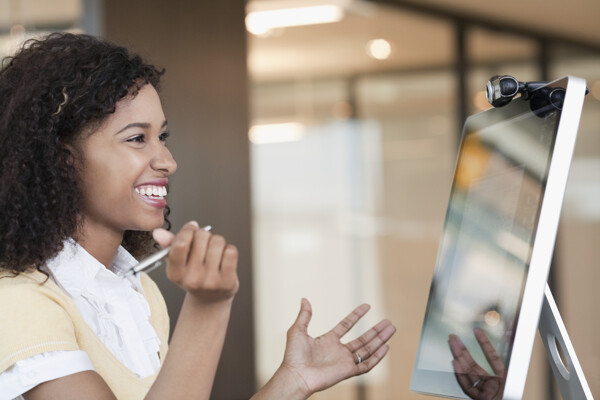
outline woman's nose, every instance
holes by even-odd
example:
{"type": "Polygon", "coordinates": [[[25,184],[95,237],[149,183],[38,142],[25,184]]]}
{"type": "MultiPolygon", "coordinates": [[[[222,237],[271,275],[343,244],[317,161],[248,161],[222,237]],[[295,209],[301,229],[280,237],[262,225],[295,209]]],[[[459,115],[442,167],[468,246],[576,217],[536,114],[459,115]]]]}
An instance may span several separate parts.
{"type": "Polygon", "coordinates": [[[161,144],[152,160],[151,165],[152,169],[158,170],[164,172],[169,175],[175,172],[177,168],[177,164],[168,148],[161,144]]]}

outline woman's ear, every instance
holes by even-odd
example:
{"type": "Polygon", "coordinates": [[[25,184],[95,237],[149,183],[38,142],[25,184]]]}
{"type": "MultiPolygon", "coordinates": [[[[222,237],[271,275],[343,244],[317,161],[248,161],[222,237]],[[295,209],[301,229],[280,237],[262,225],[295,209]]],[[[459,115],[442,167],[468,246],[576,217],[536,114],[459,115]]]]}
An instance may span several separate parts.
{"type": "Polygon", "coordinates": [[[77,159],[78,158],[76,155],[77,151],[73,145],[67,144],[64,146],[66,151],[65,153],[66,161],[67,165],[72,166],[76,165],[77,159]]]}
{"type": "Polygon", "coordinates": [[[101,126],[101,122],[90,122],[81,127],[69,137],[61,140],[63,146],[67,152],[69,158],[67,161],[68,165],[78,167],[82,166],[85,158],[83,149],[86,139],[93,135],[97,129],[101,126]]]}
{"type": "Polygon", "coordinates": [[[64,143],[63,145],[65,150],[65,154],[66,160],[67,165],[74,167],[78,167],[82,165],[83,157],[83,153],[80,146],[76,143],[64,143]]]}

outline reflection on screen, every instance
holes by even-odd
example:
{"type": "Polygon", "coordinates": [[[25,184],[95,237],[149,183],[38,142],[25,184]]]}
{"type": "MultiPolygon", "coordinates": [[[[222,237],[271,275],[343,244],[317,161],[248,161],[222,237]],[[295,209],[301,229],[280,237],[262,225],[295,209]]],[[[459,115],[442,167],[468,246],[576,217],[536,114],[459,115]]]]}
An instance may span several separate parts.
{"type": "Polygon", "coordinates": [[[535,228],[541,204],[558,118],[556,111],[542,119],[532,114],[526,101],[515,100],[508,108],[492,110],[472,116],[467,121],[460,151],[428,305],[416,367],[420,369],[434,371],[453,372],[452,357],[448,344],[449,335],[454,334],[460,337],[475,361],[489,373],[493,374],[473,333],[473,328],[481,328],[507,367],[520,303],[531,254],[535,228]]]}

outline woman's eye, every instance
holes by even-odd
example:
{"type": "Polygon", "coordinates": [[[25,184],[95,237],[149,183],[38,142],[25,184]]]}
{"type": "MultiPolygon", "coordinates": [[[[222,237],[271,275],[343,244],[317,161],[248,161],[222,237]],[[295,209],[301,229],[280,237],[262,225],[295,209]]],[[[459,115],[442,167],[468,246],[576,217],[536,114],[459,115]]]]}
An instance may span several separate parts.
{"type": "Polygon", "coordinates": [[[170,133],[168,132],[163,132],[159,137],[160,140],[162,141],[166,141],[167,139],[170,135],[170,133]]]}
{"type": "Polygon", "coordinates": [[[129,142],[143,143],[145,140],[145,139],[144,135],[138,135],[126,140],[129,142]]]}

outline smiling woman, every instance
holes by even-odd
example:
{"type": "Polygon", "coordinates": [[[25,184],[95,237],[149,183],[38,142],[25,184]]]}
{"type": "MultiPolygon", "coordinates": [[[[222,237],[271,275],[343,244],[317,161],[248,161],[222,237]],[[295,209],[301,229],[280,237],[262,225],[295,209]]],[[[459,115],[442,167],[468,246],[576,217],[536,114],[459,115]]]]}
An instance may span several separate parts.
{"type": "MultiPolygon", "coordinates": [[[[74,238],[85,247],[85,243],[112,243],[114,247],[120,245],[124,231],[149,231],[162,225],[164,221],[163,212],[167,204],[165,196],[168,177],[176,170],[177,165],[166,145],[167,133],[167,125],[158,94],[153,85],[143,85],[135,97],[127,97],[117,103],[114,113],[91,135],[82,138],[74,143],[81,156],[81,168],[82,210],[85,217],[82,221],[82,227],[74,238]]],[[[106,257],[105,265],[109,265],[113,255],[109,253],[105,255],[91,253],[100,260],[106,257]]]]}
{"type": "MultiPolygon", "coordinates": [[[[81,193],[77,185],[79,178],[73,155],[74,144],[81,144],[81,139],[91,135],[115,110],[118,101],[127,97],[133,99],[144,83],[157,88],[162,71],[145,63],[137,56],[130,56],[126,50],[103,42],[74,35],[52,35],[45,41],[31,41],[23,51],[9,61],[0,73],[0,158],[4,166],[0,172],[4,190],[11,189],[0,197],[0,207],[8,217],[1,220],[0,266],[14,270],[22,270],[32,266],[37,268],[61,250],[64,238],[72,235],[76,230],[82,205],[81,193]]],[[[150,234],[130,231],[125,236],[125,247],[135,256],[146,252],[150,234]]]]}
{"type": "MultiPolygon", "coordinates": [[[[221,236],[200,228],[198,222],[190,221],[175,235],[166,228],[168,178],[178,167],[165,143],[169,135],[157,88],[162,72],[119,46],[87,35],[53,34],[44,39],[30,41],[0,70],[0,185],[0,303],[3,307],[3,322],[0,326],[0,392],[4,398],[47,399],[209,399],[229,320],[233,299],[240,285],[237,274],[238,250],[221,236]],[[169,317],[159,289],[146,274],[128,274],[137,265],[136,257],[155,245],[170,246],[166,271],[167,277],[187,293],[167,352],[169,317]]],[[[370,308],[366,304],[358,307],[330,331],[316,340],[307,334],[312,306],[303,298],[297,320],[290,329],[284,361],[271,380],[256,394],[255,399],[304,399],[347,378],[370,371],[384,357],[395,328],[385,319],[354,340],[344,344],[340,340],[370,308]]]]}

